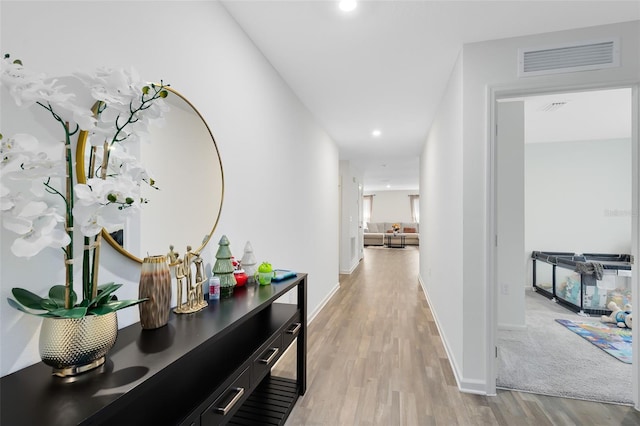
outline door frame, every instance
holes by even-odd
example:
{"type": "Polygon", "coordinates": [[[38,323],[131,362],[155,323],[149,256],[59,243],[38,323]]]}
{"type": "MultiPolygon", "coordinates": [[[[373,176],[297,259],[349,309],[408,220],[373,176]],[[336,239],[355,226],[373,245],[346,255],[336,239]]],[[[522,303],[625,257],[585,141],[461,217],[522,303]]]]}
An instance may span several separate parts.
{"type": "MultiPolygon", "coordinates": [[[[632,254],[635,259],[640,259],[640,216],[639,212],[640,194],[640,176],[639,172],[640,160],[639,133],[640,111],[640,81],[626,81],[622,82],[567,86],[487,86],[487,138],[488,142],[487,157],[487,193],[486,254],[486,314],[485,341],[487,342],[485,355],[487,376],[486,395],[497,395],[496,386],[497,370],[496,366],[497,346],[497,299],[498,295],[497,270],[497,252],[496,248],[497,234],[497,206],[496,153],[497,135],[496,131],[497,119],[497,103],[498,99],[521,98],[538,95],[626,88],[630,88],[632,92],[632,134],[631,138],[632,160],[632,254]]],[[[638,379],[640,370],[640,327],[634,327],[632,331],[633,349],[633,397],[635,408],[640,411],[640,383],[638,379]]],[[[637,260],[632,266],[632,278],[633,306],[640,306],[639,266],[637,260]]]]}

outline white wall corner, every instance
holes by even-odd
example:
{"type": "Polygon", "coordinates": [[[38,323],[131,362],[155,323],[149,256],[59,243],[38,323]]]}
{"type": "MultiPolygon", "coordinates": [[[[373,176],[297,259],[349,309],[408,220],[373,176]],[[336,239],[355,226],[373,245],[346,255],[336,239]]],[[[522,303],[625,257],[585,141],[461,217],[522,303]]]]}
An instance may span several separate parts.
{"type": "Polygon", "coordinates": [[[452,356],[452,352],[449,344],[442,330],[437,314],[433,309],[426,288],[425,284],[420,274],[419,273],[418,279],[426,299],[435,321],[436,326],[442,342],[458,388],[461,392],[477,394],[483,395],[487,395],[486,388],[486,382],[480,380],[464,379],[462,376],[462,371],[457,364],[455,360],[452,356]]]}
{"type": "Polygon", "coordinates": [[[349,275],[353,273],[355,271],[359,264],[360,258],[356,258],[352,263],[350,266],[351,267],[347,270],[340,270],[340,274],[344,274],[349,275]]]}
{"type": "Polygon", "coordinates": [[[311,324],[316,317],[320,312],[337,292],[340,288],[340,283],[338,282],[329,292],[327,295],[313,312],[309,313],[307,317],[308,325],[311,324]]]}
{"type": "Polygon", "coordinates": [[[458,385],[461,392],[480,395],[495,396],[493,395],[488,395],[486,391],[487,386],[486,385],[486,381],[473,379],[466,379],[462,378],[459,382],[458,385]]]}

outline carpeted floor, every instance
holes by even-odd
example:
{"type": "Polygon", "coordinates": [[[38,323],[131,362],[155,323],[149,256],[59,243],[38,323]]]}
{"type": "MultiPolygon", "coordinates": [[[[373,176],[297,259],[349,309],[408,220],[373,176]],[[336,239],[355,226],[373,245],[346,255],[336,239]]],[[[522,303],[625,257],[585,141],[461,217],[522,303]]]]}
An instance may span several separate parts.
{"type": "MultiPolygon", "coordinates": [[[[527,289],[526,294],[526,331],[498,330],[498,368],[497,387],[543,394],[548,395],[615,403],[632,404],[632,365],[621,362],[554,321],[557,319],[584,320],[586,319],[527,289]]],[[[600,317],[595,317],[590,320],[596,320],[600,317]]]]}

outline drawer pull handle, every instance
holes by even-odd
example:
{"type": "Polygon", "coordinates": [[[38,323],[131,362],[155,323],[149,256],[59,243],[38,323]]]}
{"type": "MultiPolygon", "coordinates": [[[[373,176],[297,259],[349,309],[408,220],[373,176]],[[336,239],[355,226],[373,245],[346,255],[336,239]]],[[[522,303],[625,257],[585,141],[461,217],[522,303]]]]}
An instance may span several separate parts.
{"type": "Polygon", "coordinates": [[[236,393],[234,397],[229,401],[225,407],[215,407],[213,411],[219,414],[226,415],[233,407],[244,394],[245,391],[244,388],[232,388],[231,390],[236,393]]]}
{"type": "Polygon", "coordinates": [[[269,364],[275,357],[278,353],[279,352],[279,348],[273,347],[275,348],[271,348],[268,350],[273,352],[272,353],[268,358],[264,359],[262,358],[258,360],[260,362],[265,364],[269,364]]]}
{"type": "Polygon", "coordinates": [[[301,323],[296,323],[294,328],[286,330],[286,333],[294,335],[299,331],[301,327],[301,323]]]}

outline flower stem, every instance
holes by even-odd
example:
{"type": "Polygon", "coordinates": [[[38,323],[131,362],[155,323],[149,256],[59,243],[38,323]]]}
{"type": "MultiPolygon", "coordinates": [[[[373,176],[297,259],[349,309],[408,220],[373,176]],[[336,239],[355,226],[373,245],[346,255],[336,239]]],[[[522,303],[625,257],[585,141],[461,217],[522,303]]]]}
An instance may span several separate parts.
{"type": "Polygon", "coordinates": [[[91,238],[86,236],[84,238],[83,263],[83,299],[89,299],[91,293],[90,270],[90,253],[88,248],[91,243],[91,238]]]}
{"type": "Polygon", "coordinates": [[[65,152],[67,168],[66,185],[66,231],[70,238],[70,241],[66,251],[65,265],[66,269],[65,292],[65,309],[71,309],[71,293],[73,289],[73,256],[74,252],[73,245],[73,203],[72,189],[73,183],[73,165],[69,127],[69,123],[64,123],[65,135],[65,152]]]}

